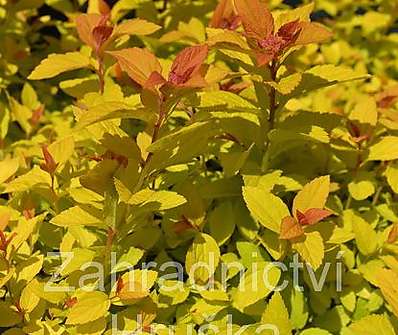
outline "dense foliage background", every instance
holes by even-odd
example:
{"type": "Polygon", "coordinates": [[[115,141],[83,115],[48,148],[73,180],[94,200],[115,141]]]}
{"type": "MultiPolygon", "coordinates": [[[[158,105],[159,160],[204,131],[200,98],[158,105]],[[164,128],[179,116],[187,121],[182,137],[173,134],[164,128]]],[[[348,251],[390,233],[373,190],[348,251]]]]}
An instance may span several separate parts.
{"type": "MultiPolygon", "coordinates": [[[[231,1],[201,0],[0,0],[0,333],[5,334],[116,334],[120,331],[165,334],[172,329],[179,334],[188,334],[187,326],[202,334],[239,332],[253,335],[261,324],[275,325],[280,334],[325,335],[392,335],[398,333],[398,113],[396,103],[398,99],[398,3],[391,0],[359,0],[273,1],[241,0],[231,1]],[[268,273],[272,287],[287,281],[289,284],[277,293],[261,281],[262,270],[273,264],[268,273]],[[298,283],[291,265],[297,258],[307,263],[299,269],[298,283]],[[182,265],[182,281],[173,276],[172,261],[182,265]],[[231,268],[224,274],[221,269],[228,264],[241,264],[246,276],[239,276],[239,269],[231,268]],[[211,265],[209,270],[190,271],[198,263],[211,265]],[[196,284],[212,284],[213,288],[201,289],[196,284]]],[[[261,330],[260,334],[276,334],[271,330],[261,330]]]]}

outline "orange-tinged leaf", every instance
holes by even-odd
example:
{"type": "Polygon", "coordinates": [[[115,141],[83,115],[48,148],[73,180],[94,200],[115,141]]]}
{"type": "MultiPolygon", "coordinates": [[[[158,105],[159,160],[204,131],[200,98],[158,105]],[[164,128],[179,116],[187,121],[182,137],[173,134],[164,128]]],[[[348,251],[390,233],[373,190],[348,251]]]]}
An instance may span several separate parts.
{"type": "MultiPolygon", "coordinates": [[[[144,289],[140,283],[136,281],[128,281],[126,282],[122,282],[121,287],[118,288],[117,296],[121,299],[124,300],[140,299],[144,298],[149,295],[149,291],[148,289],[144,289]]],[[[118,284],[119,286],[119,281],[118,284]]]]}
{"type": "Polygon", "coordinates": [[[9,212],[7,212],[0,215],[0,231],[4,231],[4,230],[7,226],[9,222],[11,216],[9,212]]]}
{"type": "Polygon", "coordinates": [[[159,30],[161,27],[154,23],[141,19],[132,19],[121,23],[117,25],[114,32],[115,36],[126,35],[124,34],[131,35],[149,35],[159,30]]]}
{"type": "Polygon", "coordinates": [[[197,75],[200,69],[207,57],[209,49],[207,45],[200,45],[186,48],[179,53],[176,57],[172,65],[171,70],[169,76],[169,82],[175,85],[182,85],[188,82],[192,78],[197,75]]]}
{"type": "Polygon", "coordinates": [[[396,242],[398,239],[398,223],[394,223],[391,230],[390,231],[388,237],[387,242],[392,244],[396,242]]]}
{"type": "Polygon", "coordinates": [[[313,225],[319,222],[333,214],[332,212],[326,209],[313,208],[308,210],[304,213],[299,212],[301,211],[297,211],[296,215],[301,225],[313,225]]]}
{"type": "Polygon", "coordinates": [[[323,176],[315,179],[305,185],[298,193],[294,199],[293,204],[293,213],[297,213],[297,210],[304,213],[308,210],[313,208],[317,208],[321,209],[324,208],[329,193],[330,185],[330,176],[323,176]]]}
{"type": "Polygon", "coordinates": [[[113,26],[103,25],[99,25],[93,29],[92,34],[95,45],[95,49],[97,53],[108,40],[112,34],[113,30],[113,26]]]}
{"type": "Polygon", "coordinates": [[[298,238],[304,235],[304,231],[302,227],[298,221],[294,218],[289,216],[285,217],[282,221],[280,235],[280,239],[290,240],[298,238]]]}
{"type": "Polygon", "coordinates": [[[156,57],[152,53],[147,50],[134,47],[117,51],[107,52],[111,55],[116,58],[122,70],[126,72],[128,76],[142,86],[147,82],[153,72],[161,73],[162,69],[160,64],[156,57]]]}
{"type": "Polygon", "coordinates": [[[95,43],[92,32],[93,32],[94,28],[100,23],[102,16],[99,14],[81,14],[75,19],[76,27],[79,37],[83,42],[92,48],[95,49],[95,43]]]}
{"type": "Polygon", "coordinates": [[[214,28],[218,28],[234,30],[237,28],[240,22],[240,19],[236,12],[234,5],[233,0],[221,0],[215,10],[212,18],[210,23],[210,27],[214,28]]]}
{"type": "Polygon", "coordinates": [[[149,77],[144,86],[146,88],[153,89],[154,87],[162,85],[166,83],[167,82],[166,80],[159,72],[155,71],[156,72],[151,73],[150,77],[149,77]]]}
{"type": "Polygon", "coordinates": [[[317,23],[309,22],[299,22],[299,26],[301,30],[294,44],[297,45],[304,45],[312,43],[318,43],[323,42],[331,38],[333,34],[329,30],[323,26],[317,23]]]}
{"type": "Polygon", "coordinates": [[[274,27],[274,20],[271,13],[265,4],[257,0],[235,0],[235,5],[244,27],[245,32],[248,37],[260,40],[264,39],[273,33],[274,27]]]}
{"type": "Polygon", "coordinates": [[[52,155],[49,151],[47,146],[45,144],[42,148],[43,158],[44,156],[45,163],[41,165],[42,169],[46,171],[51,174],[55,174],[54,173],[58,165],[55,161],[52,155]]]}

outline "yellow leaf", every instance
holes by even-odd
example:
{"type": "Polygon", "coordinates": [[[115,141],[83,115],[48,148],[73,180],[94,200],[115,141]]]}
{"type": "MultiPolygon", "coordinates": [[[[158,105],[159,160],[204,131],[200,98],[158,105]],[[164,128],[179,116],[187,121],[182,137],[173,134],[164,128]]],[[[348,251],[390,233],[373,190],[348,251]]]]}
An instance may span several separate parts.
{"type": "Polygon", "coordinates": [[[135,47],[116,51],[108,52],[111,55],[116,58],[122,70],[126,72],[130,78],[131,78],[142,86],[146,83],[152,73],[155,72],[162,73],[162,68],[159,62],[156,57],[152,53],[145,49],[137,48],[135,47]]]}
{"type": "MultiPolygon", "coordinates": [[[[165,210],[177,207],[185,203],[186,203],[186,199],[181,195],[175,192],[171,191],[167,191],[163,190],[155,191],[148,189],[144,189],[132,195],[129,199],[125,199],[128,204],[133,205],[141,206],[142,207],[148,205],[153,209],[160,210],[165,210]]],[[[118,185],[120,191],[120,182],[118,185]]]]}
{"type": "Polygon", "coordinates": [[[87,207],[86,210],[79,206],[75,206],[68,209],[55,216],[51,221],[52,224],[63,227],[74,226],[79,226],[81,225],[88,226],[105,227],[105,223],[101,218],[101,214],[97,209],[87,207]]]}
{"type": "Polygon", "coordinates": [[[284,218],[290,215],[289,211],[287,207],[280,198],[265,190],[259,187],[245,186],[247,187],[243,187],[243,196],[249,210],[254,218],[258,221],[265,227],[279,234],[280,230],[281,223],[284,218]]]}
{"type": "Polygon", "coordinates": [[[349,326],[349,328],[353,333],[355,335],[394,335],[396,334],[392,325],[385,315],[369,315],[357,321],[356,321],[349,326]]]}
{"type": "Polygon", "coordinates": [[[218,246],[216,242],[210,235],[202,233],[198,233],[192,244],[187,252],[186,256],[185,267],[191,281],[197,284],[205,284],[213,275],[218,265],[220,258],[220,251],[218,246]]]}
{"type": "Polygon", "coordinates": [[[51,54],[38,65],[29,76],[28,79],[33,80],[38,80],[42,79],[51,78],[60,74],[64,72],[82,68],[90,66],[90,61],[89,57],[79,52],[70,52],[65,54],[51,54]]]}
{"type": "Polygon", "coordinates": [[[284,77],[278,82],[267,82],[267,84],[273,87],[280,93],[284,95],[290,94],[300,83],[303,76],[299,73],[295,73],[286,77],[284,77]]]}
{"type": "Polygon", "coordinates": [[[99,319],[107,314],[110,304],[108,297],[105,293],[97,291],[91,292],[85,292],[77,296],[77,303],[71,307],[68,312],[67,317],[66,324],[83,324],[99,319]]]}
{"type": "Polygon", "coordinates": [[[268,296],[276,286],[279,280],[282,271],[271,263],[263,262],[259,263],[253,263],[240,279],[239,285],[232,294],[232,298],[233,306],[240,311],[243,312],[245,308],[268,296]]]}
{"type": "Polygon", "coordinates": [[[49,144],[48,151],[50,152],[56,163],[62,164],[67,162],[73,154],[74,153],[75,145],[73,136],[69,136],[55,142],[50,145],[49,144]]]}
{"type": "Polygon", "coordinates": [[[372,254],[376,251],[378,246],[377,243],[377,234],[374,230],[371,225],[358,215],[354,214],[352,218],[352,227],[355,237],[359,251],[364,255],[368,255],[372,254]]]}
{"type": "Polygon", "coordinates": [[[18,159],[7,159],[0,162],[0,184],[1,184],[5,182],[12,176],[16,173],[19,167],[19,164],[18,159]]]}
{"type": "Polygon", "coordinates": [[[366,96],[360,96],[359,101],[351,112],[349,117],[351,120],[358,121],[364,124],[369,124],[375,126],[377,122],[378,114],[376,102],[374,97],[366,96]]]}
{"type": "Polygon", "coordinates": [[[132,19],[122,22],[121,24],[117,25],[114,31],[115,36],[116,35],[125,35],[123,34],[132,35],[149,35],[159,30],[161,27],[151,22],[141,19],[132,19]]]}
{"type": "Polygon", "coordinates": [[[394,163],[389,165],[388,166],[385,172],[385,175],[387,179],[387,181],[390,186],[395,193],[398,193],[398,164],[394,163]]]}
{"type": "Polygon", "coordinates": [[[375,186],[374,185],[371,181],[367,180],[352,180],[348,185],[348,189],[353,199],[358,200],[363,200],[374,194],[375,190],[375,186]]]}
{"type": "Polygon", "coordinates": [[[398,317],[398,274],[391,270],[385,269],[381,269],[377,274],[377,286],[380,288],[385,299],[390,305],[396,317],[398,317]]]}
{"type": "Polygon", "coordinates": [[[305,185],[304,185],[303,189],[299,191],[295,198],[293,202],[293,215],[295,215],[297,210],[303,213],[308,209],[317,208],[321,209],[325,207],[326,200],[329,194],[330,186],[330,176],[323,176],[315,179],[305,185]]]}
{"type": "Polygon", "coordinates": [[[18,177],[7,184],[5,190],[2,192],[4,193],[21,192],[29,190],[37,185],[43,185],[47,186],[51,185],[51,179],[50,175],[46,172],[42,170],[37,166],[34,166],[32,170],[25,174],[18,177]]]}
{"type": "Polygon", "coordinates": [[[372,161],[377,160],[384,161],[388,161],[398,159],[398,136],[385,136],[379,141],[373,145],[369,149],[369,155],[367,160],[372,161]]]}
{"type": "Polygon", "coordinates": [[[121,277],[122,287],[117,296],[123,300],[136,300],[144,298],[150,294],[150,290],[155,283],[158,275],[157,271],[148,270],[144,270],[138,269],[126,273],[121,277]]]}
{"type": "Polygon", "coordinates": [[[319,232],[315,231],[313,232],[305,233],[305,236],[297,240],[292,242],[292,248],[297,251],[300,255],[307,263],[311,265],[314,270],[318,269],[322,263],[324,256],[324,247],[323,240],[319,232]]]}
{"type": "MultiPolygon", "coordinates": [[[[263,314],[261,318],[261,324],[268,324],[276,326],[280,333],[280,334],[287,335],[291,334],[292,328],[289,318],[289,314],[282,297],[279,292],[275,292],[269,302],[266,309],[263,314]]],[[[273,330],[260,333],[263,334],[273,334],[273,330]]]]}

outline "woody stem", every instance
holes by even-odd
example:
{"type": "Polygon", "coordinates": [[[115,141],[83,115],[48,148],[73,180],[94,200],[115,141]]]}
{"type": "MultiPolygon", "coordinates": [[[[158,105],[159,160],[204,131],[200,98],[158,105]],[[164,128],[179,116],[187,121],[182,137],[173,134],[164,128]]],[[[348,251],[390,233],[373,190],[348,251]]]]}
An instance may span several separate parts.
{"type": "Polygon", "coordinates": [[[98,56],[98,60],[99,66],[98,70],[99,84],[99,91],[101,95],[104,93],[105,80],[104,79],[105,75],[105,71],[103,59],[101,56],[98,56]]]}
{"type": "MultiPolygon", "coordinates": [[[[143,166],[141,172],[139,176],[139,179],[134,189],[134,193],[140,190],[144,183],[145,179],[147,176],[149,164],[150,163],[152,159],[153,153],[149,152],[143,164],[143,166]]],[[[163,110],[163,106],[162,108],[161,106],[158,118],[154,126],[153,132],[151,140],[151,144],[155,142],[158,139],[159,133],[165,117],[165,114],[163,110]]]]}
{"type": "MultiPolygon", "coordinates": [[[[276,95],[276,89],[273,87],[270,88],[269,97],[269,119],[268,117],[269,125],[269,130],[270,130],[274,129],[275,125],[275,116],[277,108],[276,95]]],[[[276,82],[275,81],[278,68],[276,61],[273,60],[270,66],[271,77],[272,81],[276,82]]]]}

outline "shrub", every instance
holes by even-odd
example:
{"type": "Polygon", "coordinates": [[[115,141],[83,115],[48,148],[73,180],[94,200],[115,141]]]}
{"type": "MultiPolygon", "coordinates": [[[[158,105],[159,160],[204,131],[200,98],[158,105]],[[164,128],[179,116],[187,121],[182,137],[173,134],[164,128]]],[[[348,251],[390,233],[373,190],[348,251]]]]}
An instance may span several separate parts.
{"type": "Polygon", "coordinates": [[[379,334],[394,335],[398,329],[398,210],[396,204],[398,185],[397,85],[395,6],[391,1],[359,2],[322,0],[316,4],[253,0],[147,1],[62,0],[0,1],[1,56],[0,135],[0,325],[3,334],[115,334],[123,333],[184,334],[255,334],[348,335],[379,334]]]}

